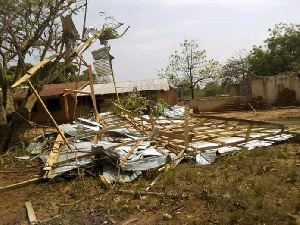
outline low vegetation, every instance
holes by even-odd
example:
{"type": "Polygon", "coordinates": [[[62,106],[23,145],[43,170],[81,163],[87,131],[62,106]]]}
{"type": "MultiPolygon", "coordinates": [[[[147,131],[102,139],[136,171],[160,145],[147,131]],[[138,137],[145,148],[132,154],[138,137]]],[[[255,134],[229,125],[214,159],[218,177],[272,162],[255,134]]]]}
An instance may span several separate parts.
{"type": "MultiPolygon", "coordinates": [[[[292,141],[275,146],[244,150],[219,157],[214,164],[203,167],[196,165],[194,161],[185,161],[173,170],[166,172],[164,176],[150,191],[157,193],[165,193],[165,195],[142,195],[144,191],[159,173],[155,171],[148,171],[135,182],[128,184],[115,184],[110,190],[105,187],[97,176],[91,177],[83,169],[74,181],[72,177],[58,178],[48,183],[35,184],[29,187],[21,188],[15,198],[10,201],[5,201],[13,192],[0,193],[0,197],[4,200],[0,206],[8,210],[19,205],[19,209],[15,211],[20,213],[24,200],[31,200],[38,218],[42,219],[60,215],[52,220],[50,224],[84,224],[119,223],[132,220],[134,224],[269,224],[296,224],[299,220],[300,206],[299,195],[300,179],[299,166],[300,159],[299,136],[292,141]],[[133,194],[120,193],[121,190],[132,191],[133,194]]],[[[9,170],[12,165],[17,168],[29,166],[13,160],[5,164],[11,156],[7,155],[1,158],[1,171],[9,170]]],[[[3,223],[13,221],[17,223],[26,221],[26,215],[24,211],[22,217],[12,213],[10,217],[4,218],[3,223]]],[[[30,167],[36,168],[33,162],[30,167]]]]}

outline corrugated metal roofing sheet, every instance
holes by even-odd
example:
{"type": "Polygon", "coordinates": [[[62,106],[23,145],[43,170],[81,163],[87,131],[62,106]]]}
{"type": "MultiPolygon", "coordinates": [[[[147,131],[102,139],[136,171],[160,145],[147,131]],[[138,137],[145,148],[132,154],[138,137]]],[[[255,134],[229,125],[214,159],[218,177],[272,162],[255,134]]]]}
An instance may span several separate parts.
{"type": "MultiPolygon", "coordinates": [[[[69,82],[71,83],[67,83],[51,84],[45,85],[41,92],[38,94],[42,97],[51,96],[55,96],[60,95],[65,93],[65,89],[70,89],[75,90],[76,84],[76,82],[69,82]]],[[[22,88],[21,90],[16,93],[15,92],[14,98],[19,99],[25,98],[27,94],[28,90],[28,88],[22,88]]],[[[89,82],[87,81],[79,81],[78,84],[78,88],[79,90],[89,82]]]]}
{"type": "MultiPolygon", "coordinates": [[[[118,93],[125,93],[132,92],[135,87],[139,91],[162,90],[166,91],[170,89],[167,79],[152,79],[150,80],[133,81],[123,82],[117,82],[116,84],[118,93]]],[[[113,83],[109,83],[105,84],[94,84],[95,95],[113,94],[115,91],[113,83]]],[[[90,92],[90,85],[87,85],[82,91],[86,92],[90,92]]],[[[80,96],[87,95],[85,94],[77,94],[80,96]]]]}

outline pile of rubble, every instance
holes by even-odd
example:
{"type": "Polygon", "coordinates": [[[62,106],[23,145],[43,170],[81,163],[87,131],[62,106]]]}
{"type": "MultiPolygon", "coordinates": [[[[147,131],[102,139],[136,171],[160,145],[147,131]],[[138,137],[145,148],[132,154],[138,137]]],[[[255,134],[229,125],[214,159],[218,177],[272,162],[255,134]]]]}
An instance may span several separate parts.
{"type": "Polygon", "coordinates": [[[261,98],[254,98],[249,101],[235,101],[231,103],[228,103],[224,108],[225,111],[241,111],[246,110],[244,111],[251,110],[256,110],[267,109],[271,108],[271,105],[261,98]]]}
{"type": "Polygon", "coordinates": [[[155,118],[150,115],[142,115],[126,110],[119,106],[121,113],[117,114],[109,113],[100,113],[100,123],[88,119],[78,118],[71,124],[63,124],[58,127],[66,138],[66,144],[59,133],[53,142],[51,152],[45,153],[41,150],[48,144],[53,135],[48,135],[48,138],[39,137],[26,148],[33,154],[39,154],[44,164],[44,178],[49,179],[65,174],[77,174],[79,168],[87,168],[93,173],[99,174],[101,179],[107,186],[115,182],[131,182],[147,170],[155,168],[162,172],[175,167],[184,157],[193,158],[200,165],[206,165],[212,163],[217,155],[246,148],[251,149],[261,146],[268,146],[280,141],[288,140],[293,135],[284,132],[284,125],[275,123],[237,119],[233,119],[211,116],[191,115],[187,107],[176,106],[171,109],[165,109],[165,116],[155,118]]]}

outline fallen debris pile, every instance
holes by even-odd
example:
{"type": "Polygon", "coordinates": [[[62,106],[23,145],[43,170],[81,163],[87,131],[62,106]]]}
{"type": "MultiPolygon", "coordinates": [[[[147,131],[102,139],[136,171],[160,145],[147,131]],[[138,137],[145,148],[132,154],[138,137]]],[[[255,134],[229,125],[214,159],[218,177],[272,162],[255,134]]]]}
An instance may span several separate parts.
{"type": "Polygon", "coordinates": [[[271,108],[271,105],[267,102],[261,98],[255,98],[251,100],[246,102],[241,101],[237,101],[230,103],[227,104],[224,108],[225,111],[233,111],[250,110],[256,110],[267,109],[271,108]]]}
{"type": "MultiPolygon", "coordinates": [[[[175,107],[164,111],[168,117],[155,117],[147,115],[141,115],[127,110],[116,104],[122,112],[118,114],[108,113],[101,113],[99,123],[87,119],[79,118],[72,124],[64,124],[59,126],[60,130],[66,137],[71,149],[64,142],[59,134],[53,144],[51,152],[41,156],[41,160],[45,163],[43,168],[45,172],[44,177],[50,179],[63,174],[77,174],[79,168],[86,168],[92,173],[99,175],[104,184],[109,187],[112,182],[129,182],[135,179],[147,170],[157,168],[162,173],[170,168],[174,168],[185,157],[194,158],[198,165],[212,164],[217,155],[246,148],[250,150],[256,147],[267,146],[289,139],[292,135],[285,132],[283,124],[272,123],[268,122],[226,118],[213,116],[190,115],[188,107],[175,107]]],[[[40,142],[31,143],[28,148],[32,151],[39,149],[47,142],[39,137],[40,142]]]]}

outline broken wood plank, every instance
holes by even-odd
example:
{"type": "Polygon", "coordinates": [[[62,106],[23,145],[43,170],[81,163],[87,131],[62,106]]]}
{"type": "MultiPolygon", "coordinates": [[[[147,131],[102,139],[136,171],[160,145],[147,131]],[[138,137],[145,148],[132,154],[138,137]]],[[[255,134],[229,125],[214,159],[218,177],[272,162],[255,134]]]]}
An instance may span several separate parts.
{"type": "Polygon", "coordinates": [[[186,137],[188,142],[192,140],[193,136],[194,135],[191,135],[187,134],[189,135],[181,134],[176,134],[173,132],[168,132],[159,130],[159,135],[162,136],[168,137],[172,139],[185,140],[186,140],[186,137]]]}
{"type": "Polygon", "coordinates": [[[130,219],[126,221],[123,223],[121,224],[124,225],[129,225],[131,223],[135,222],[139,220],[139,218],[133,218],[131,219],[130,219]]]}
{"type": "Polygon", "coordinates": [[[95,99],[94,84],[94,80],[93,76],[92,69],[91,65],[88,65],[88,71],[89,77],[90,89],[91,93],[90,93],[92,100],[94,113],[95,119],[95,120],[98,124],[100,122],[100,118],[99,113],[97,109],[96,98],[95,99]]]}
{"type": "MultiPolygon", "coordinates": [[[[52,149],[50,153],[43,169],[44,170],[49,172],[46,175],[47,178],[53,178],[53,166],[56,162],[59,154],[60,145],[61,145],[63,140],[61,135],[59,133],[58,136],[57,136],[52,149]]],[[[62,133],[64,133],[63,130],[62,133]]]]}
{"type": "Polygon", "coordinates": [[[30,113],[32,109],[37,100],[37,96],[33,93],[28,97],[26,104],[25,103],[25,107],[30,113]]]}
{"type": "Polygon", "coordinates": [[[112,65],[112,59],[110,56],[109,58],[111,71],[112,73],[113,82],[115,91],[117,98],[118,103],[120,103],[120,99],[118,93],[116,83],[114,72],[112,65]]]}
{"type": "Polygon", "coordinates": [[[25,204],[27,211],[28,216],[30,224],[34,224],[37,223],[36,215],[35,214],[34,210],[30,201],[26,201],[25,204]]]}
{"type": "Polygon", "coordinates": [[[171,169],[175,169],[175,168],[179,163],[183,157],[184,155],[185,150],[182,150],[175,158],[172,162],[170,166],[170,164],[166,164],[163,168],[162,166],[161,170],[164,171],[160,173],[146,189],[146,191],[149,191],[151,187],[153,187],[162,177],[171,167],[171,169]]]}
{"type": "Polygon", "coordinates": [[[251,130],[253,125],[251,124],[249,124],[248,128],[246,133],[245,140],[248,140],[250,136],[251,130]]]}
{"type": "Polygon", "coordinates": [[[59,153],[59,149],[61,145],[63,140],[61,135],[59,134],[58,134],[55,141],[52,149],[45,164],[45,167],[43,168],[48,167],[52,167],[53,165],[56,161],[58,157],[59,153]]]}
{"type": "Polygon", "coordinates": [[[103,31],[106,27],[106,25],[104,24],[102,29],[98,31],[91,37],[86,41],[79,46],[79,47],[74,50],[75,53],[78,54],[82,54],[85,50],[86,49],[98,38],[100,37],[103,31]]]}
{"type": "MultiPolygon", "coordinates": [[[[268,137],[271,137],[278,134],[281,134],[281,132],[277,132],[279,133],[275,133],[264,135],[265,136],[255,137],[250,138],[247,140],[243,140],[229,143],[225,143],[219,146],[212,146],[200,148],[199,147],[197,148],[190,146],[192,149],[200,151],[204,151],[208,150],[215,149],[222,147],[229,146],[236,146],[240,144],[247,143],[245,142],[256,140],[260,140],[264,139],[268,137]]],[[[212,142],[215,140],[210,141],[212,142]]],[[[196,154],[196,152],[193,153],[196,154]]],[[[221,141],[216,141],[219,142],[221,141]]]]}
{"type": "Polygon", "coordinates": [[[230,121],[238,122],[242,123],[260,125],[272,126],[277,127],[281,129],[284,129],[285,127],[285,125],[283,124],[276,123],[264,121],[249,120],[245,119],[229,118],[222,117],[216,116],[209,116],[199,115],[195,117],[201,118],[205,118],[217,120],[230,121]]]}
{"type": "Polygon", "coordinates": [[[126,161],[132,154],[138,146],[142,141],[143,140],[138,140],[131,148],[129,151],[124,157],[121,161],[120,166],[123,167],[124,167],[124,165],[126,161]]]}
{"type": "Polygon", "coordinates": [[[202,120],[198,122],[194,125],[190,127],[190,131],[194,130],[194,129],[199,127],[203,125],[204,125],[204,123],[208,120],[205,118],[203,119],[202,120]]]}
{"type": "Polygon", "coordinates": [[[30,69],[30,70],[27,71],[25,75],[22,76],[19,80],[14,83],[11,87],[14,88],[25,82],[36,72],[42,67],[53,59],[59,56],[60,54],[58,53],[56,53],[47,58],[41,61],[30,69]]]}
{"type": "Polygon", "coordinates": [[[184,118],[185,122],[184,120],[185,136],[185,150],[187,150],[189,146],[189,107],[187,106],[185,106],[184,118]]]}
{"type": "Polygon", "coordinates": [[[65,143],[68,147],[70,151],[74,151],[73,150],[70,144],[67,140],[66,138],[60,129],[58,125],[53,117],[47,108],[43,101],[39,95],[37,91],[33,86],[31,82],[28,79],[28,83],[30,87],[35,94],[42,106],[50,118],[59,134],[61,135],[63,140],[64,140],[65,143]]]}
{"type": "Polygon", "coordinates": [[[42,178],[38,177],[40,178],[35,178],[28,180],[24,181],[9,185],[2,187],[0,187],[0,192],[12,190],[22,187],[26,186],[33,183],[36,183],[42,180],[42,178]]]}

